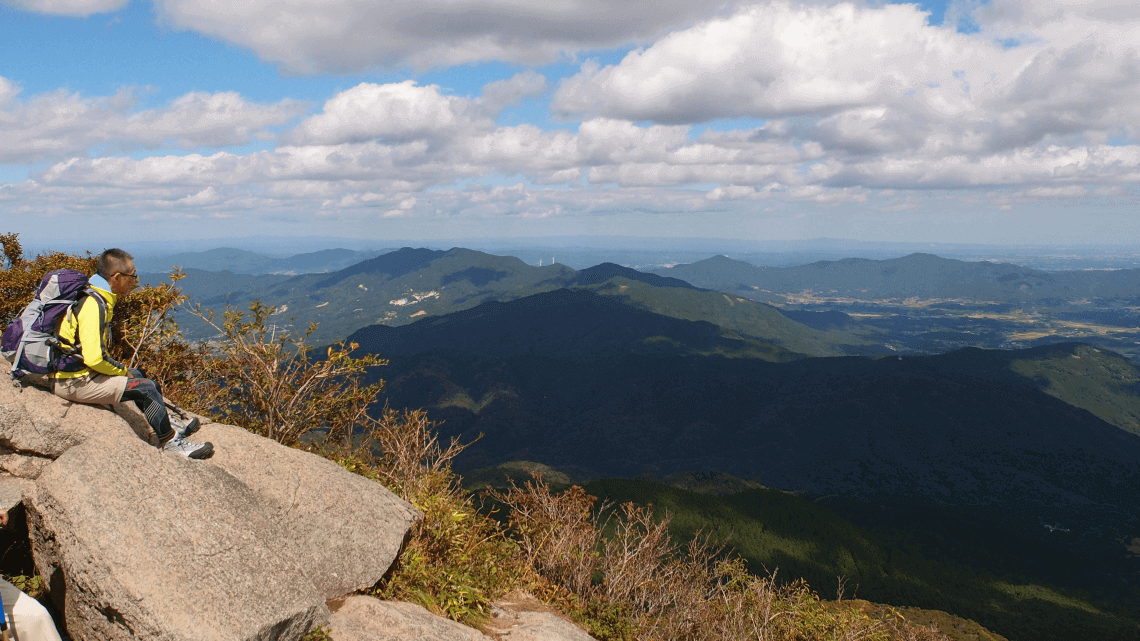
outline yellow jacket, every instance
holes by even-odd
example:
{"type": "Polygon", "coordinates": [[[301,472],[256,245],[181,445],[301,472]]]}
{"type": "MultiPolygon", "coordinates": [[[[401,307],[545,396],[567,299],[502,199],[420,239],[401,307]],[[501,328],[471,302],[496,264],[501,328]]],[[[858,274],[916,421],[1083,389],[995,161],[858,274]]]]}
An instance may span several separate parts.
{"type": "Polygon", "coordinates": [[[117,297],[110,290],[110,286],[105,279],[95,274],[88,283],[106,304],[106,313],[101,325],[100,320],[100,311],[98,302],[89,296],[82,299],[76,315],[69,310],[60,326],[59,334],[60,342],[65,345],[74,346],[78,342],[85,367],[75,372],[55,372],[51,376],[57,379],[67,379],[85,376],[93,372],[114,376],[129,376],[127,369],[103,351],[103,347],[111,342],[110,328],[114,305],[117,297]]]}

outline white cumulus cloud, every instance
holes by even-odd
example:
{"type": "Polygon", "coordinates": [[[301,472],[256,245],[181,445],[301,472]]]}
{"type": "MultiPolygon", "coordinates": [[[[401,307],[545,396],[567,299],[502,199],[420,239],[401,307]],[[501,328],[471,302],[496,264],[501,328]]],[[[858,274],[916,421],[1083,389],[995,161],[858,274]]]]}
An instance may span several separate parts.
{"type": "Polygon", "coordinates": [[[648,39],[712,13],[719,5],[681,0],[576,0],[572,2],[534,2],[519,0],[317,0],[247,0],[237,3],[226,0],[155,0],[159,16],[175,27],[197,31],[253,50],[262,59],[279,63],[296,72],[311,73],[408,66],[423,68],[495,60],[532,64],[551,61],[562,55],[585,49],[607,48],[648,39]]]}
{"type": "Polygon", "coordinates": [[[196,92],[184,95],[164,108],[137,110],[138,98],[134,89],[125,89],[112,96],[87,97],[61,90],[40,94],[25,101],[19,99],[17,86],[0,77],[0,137],[5,142],[0,147],[0,164],[52,160],[82,154],[97,144],[115,150],[133,149],[218,147],[248,143],[254,139],[270,137],[268,128],[285,124],[301,113],[305,107],[303,103],[287,99],[271,105],[250,103],[234,92],[208,93],[196,92]]]}
{"type": "Polygon", "coordinates": [[[395,84],[364,83],[340,93],[325,103],[323,113],[307,118],[289,137],[290,141],[300,144],[331,144],[354,143],[376,140],[397,142],[424,139],[448,139],[480,127],[485,128],[491,126],[490,120],[466,98],[440,95],[438,86],[419,87],[413,79],[395,84]]]}
{"type": "Polygon", "coordinates": [[[715,18],[668,35],[646,49],[632,51],[620,63],[603,67],[588,62],[576,76],[561,82],[552,107],[565,118],[599,117],[673,124],[742,117],[781,120],[787,136],[820,143],[829,155],[891,155],[934,158],[995,153],[1043,144],[1098,145],[1119,136],[1136,138],[1140,112],[1140,34],[1135,11],[1109,3],[1028,2],[995,0],[972,11],[983,31],[966,35],[946,26],[931,26],[916,5],[796,5],[780,1],[745,7],[729,17],[715,18]]]}
{"type": "Polygon", "coordinates": [[[0,4],[5,4],[28,11],[56,15],[83,17],[98,13],[114,11],[127,5],[129,0],[0,0],[0,4]]]}
{"type": "Polygon", "coordinates": [[[507,79],[492,82],[484,86],[482,93],[477,102],[489,112],[495,114],[499,113],[504,107],[517,104],[525,98],[541,96],[546,90],[547,86],[546,78],[542,75],[532,71],[527,71],[515,75],[507,79]]]}
{"type": "Polygon", "coordinates": [[[580,74],[564,82],[555,97],[554,108],[568,116],[583,114],[672,123],[697,122],[719,118],[824,114],[901,97],[933,80],[952,80],[952,70],[976,63],[979,50],[1000,49],[998,45],[979,43],[952,31],[927,26],[927,16],[914,5],[887,5],[876,9],[845,3],[829,6],[807,6],[776,2],[746,7],[729,17],[714,19],[670,34],[647,49],[630,52],[619,64],[603,67],[587,63],[580,74]]]}

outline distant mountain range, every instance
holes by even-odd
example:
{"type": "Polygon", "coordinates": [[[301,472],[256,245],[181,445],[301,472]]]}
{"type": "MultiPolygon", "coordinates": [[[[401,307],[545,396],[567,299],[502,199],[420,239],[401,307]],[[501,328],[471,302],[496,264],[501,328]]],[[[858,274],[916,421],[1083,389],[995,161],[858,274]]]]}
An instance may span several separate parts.
{"type": "MultiPolygon", "coordinates": [[[[850,323],[844,326],[815,328],[792,319],[770,306],[743,298],[697,288],[681,280],[642,272],[609,263],[578,271],[562,265],[532,266],[517,259],[457,248],[449,251],[402,248],[330,273],[298,275],[247,275],[189,269],[179,285],[191,301],[220,312],[227,303],[242,310],[255,298],[280,309],[280,317],[299,327],[319,323],[312,340],[319,343],[337,342],[363,326],[378,324],[397,327],[425,317],[441,316],[492,301],[509,301],[568,288],[590,290],[636,309],[678,319],[709,322],[748,340],[773,343],[798,353],[820,356],[874,351],[880,331],[850,323]]],[[[184,314],[178,318],[189,338],[205,339],[214,331],[184,314]]],[[[143,282],[156,283],[165,279],[161,274],[144,275],[143,282]]]]}
{"type": "Polygon", "coordinates": [[[864,300],[921,298],[964,299],[973,301],[1014,302],[1035,302],[1054,305],[1069,305],[1078,301],[1095,302],[1099,305],[1140,305],[1140,269],[1045,272],[1007,263],[971,262],[942,258],[929,254],[917,253],[900,258],[877,260],[851,258],[835,261],[822,261],[795,267],[761,267],[722,256],[665,269],[651,270],[656,274],[678,278],[702,288],[730,292],[759,300],[771,300],[785,294],[811,293],[818,297],[844,297],[864,300]]]}

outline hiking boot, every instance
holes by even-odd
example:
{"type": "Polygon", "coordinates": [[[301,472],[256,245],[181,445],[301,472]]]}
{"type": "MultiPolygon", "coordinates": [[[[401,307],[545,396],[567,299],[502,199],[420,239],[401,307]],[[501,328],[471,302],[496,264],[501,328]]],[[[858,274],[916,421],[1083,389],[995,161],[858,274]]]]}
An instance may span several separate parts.
{"type": "Polygon", "coordinates": [[[192,459],[202,459],[210,457],[213,453],[213,447],[211,443],[205,442],[200,444],[191,442],[180,435],[176,434],[162,446],[165,451],[172,452],[186,456],[192,459]]]}
{"type": "Polygon", "coordinates": [[[171,426],[177,435],[184,438],[196,433],[200,427],[199,419],[195,417],[184,419],[171,415],[170,420],[171,426]]]}

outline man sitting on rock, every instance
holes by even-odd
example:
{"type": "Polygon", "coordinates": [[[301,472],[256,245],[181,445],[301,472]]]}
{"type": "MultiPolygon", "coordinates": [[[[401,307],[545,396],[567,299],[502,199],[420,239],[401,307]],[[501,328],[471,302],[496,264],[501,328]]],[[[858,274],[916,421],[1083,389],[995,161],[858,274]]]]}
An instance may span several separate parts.
{"type": "Polygon", "coordinates": [[[196,459],[209,457],[214,451],[211,443],[194,443],[185,438],[199,429],[199,421],[195,418],[185,421],[171,420],[158,386],[137,369],[127,369],[110,357],[105,348],[110,336],[110,325],[116,300],[134,289],[139,281],[131,254],[115,247],[98,255],[96,274],[90,278],[89,285],[105,303],[105,314],[96,300],[89,296],[82,298],[76,314],[68,313],[60,326],[59,336],[61,344],[80,350],[85,367],[77,371],[52,373],[54,394],[70,401],[91,404],[115,404],[126,401],[134,401],[154,431],[163,449],[196,459]]]}

